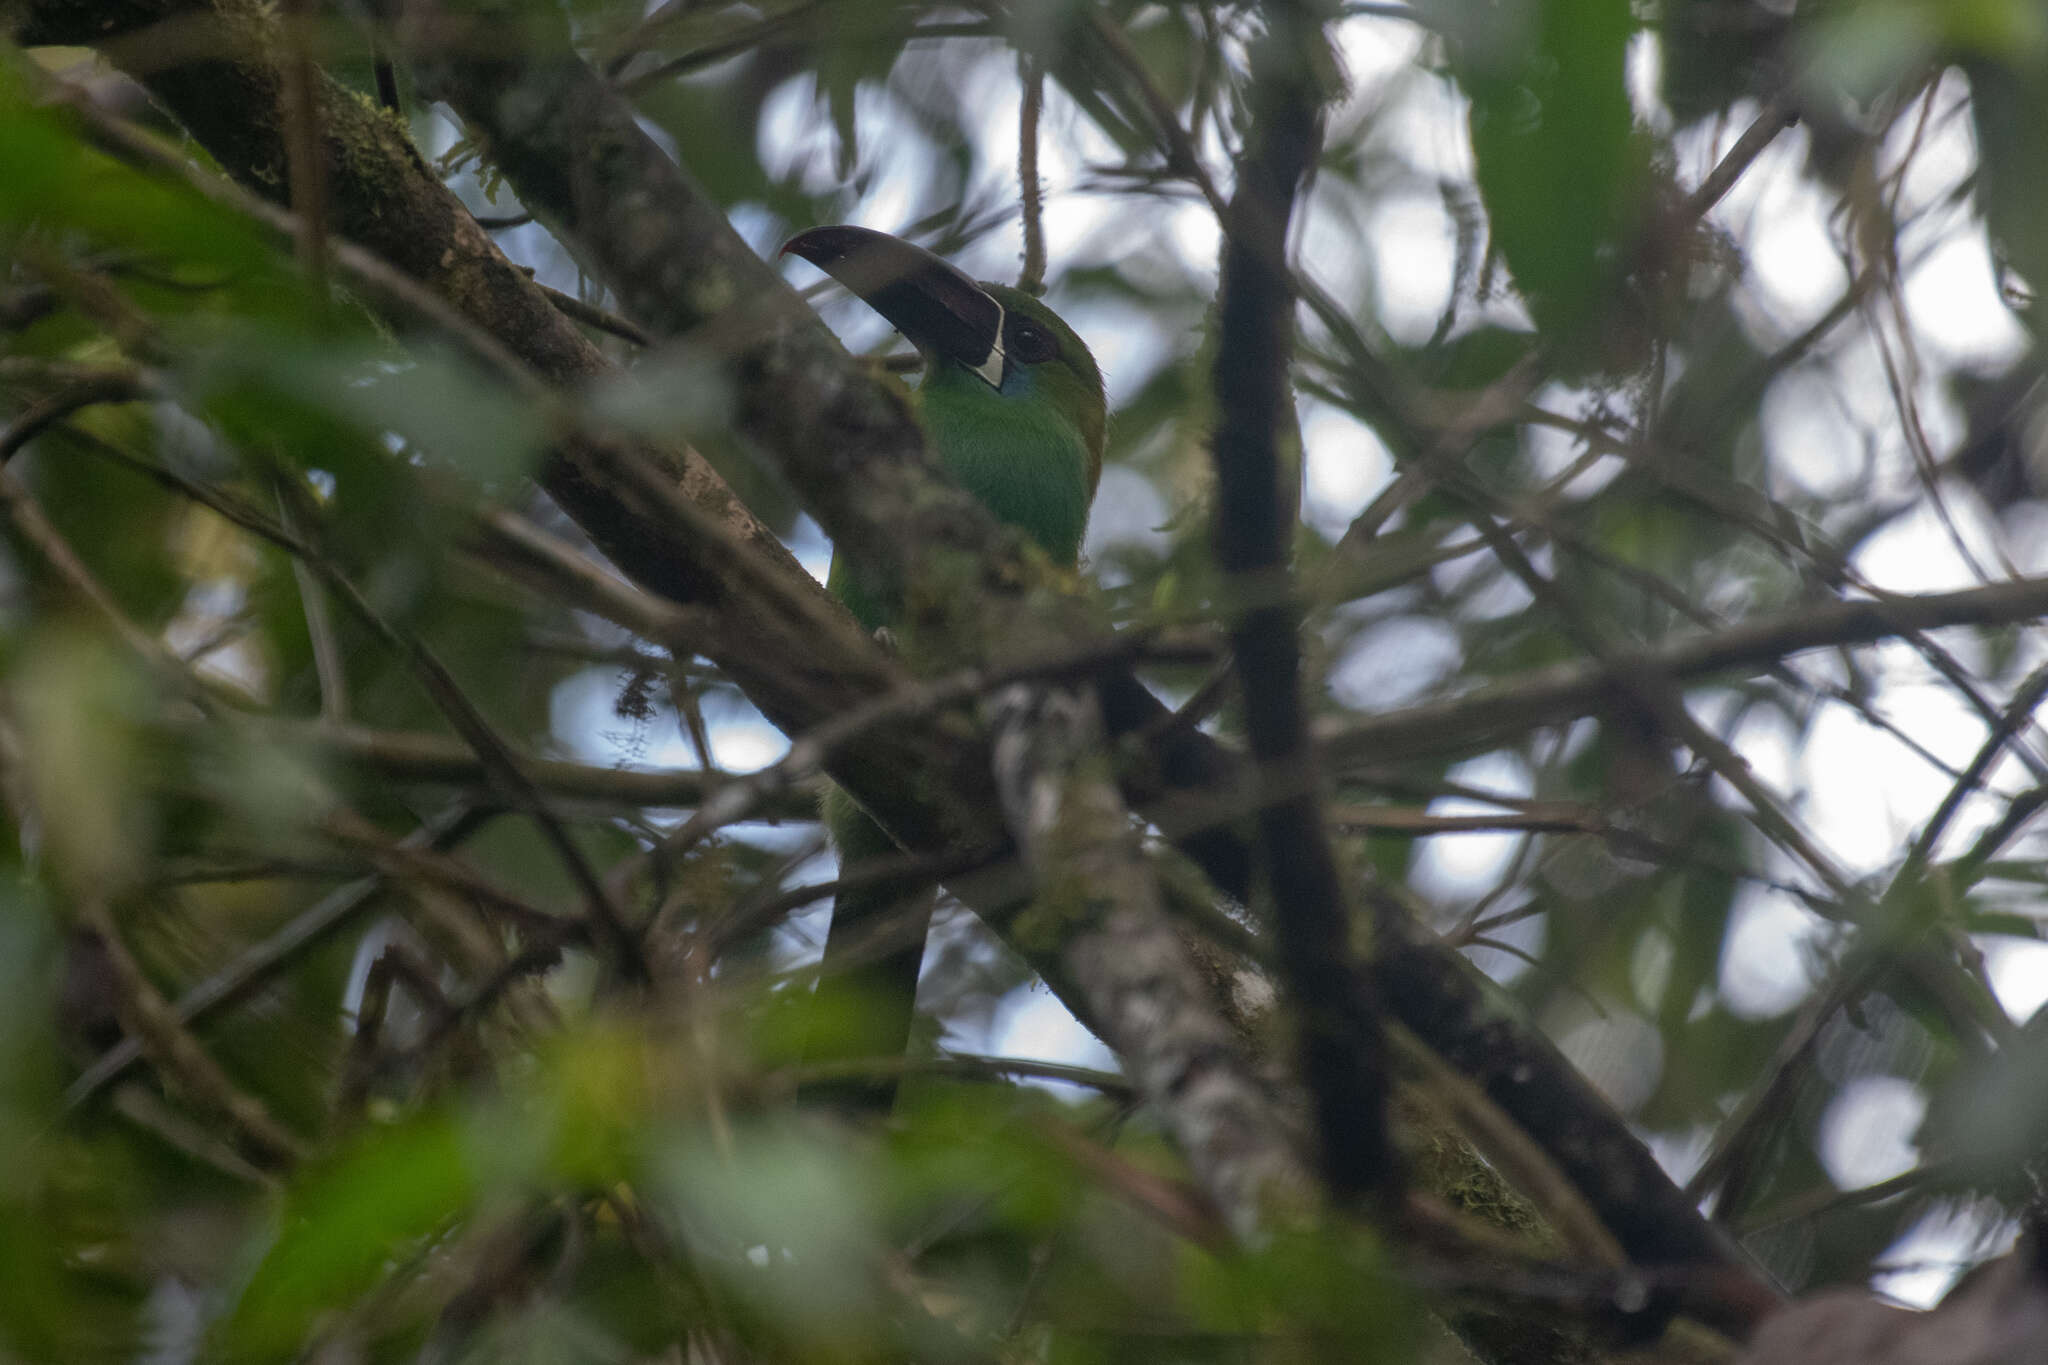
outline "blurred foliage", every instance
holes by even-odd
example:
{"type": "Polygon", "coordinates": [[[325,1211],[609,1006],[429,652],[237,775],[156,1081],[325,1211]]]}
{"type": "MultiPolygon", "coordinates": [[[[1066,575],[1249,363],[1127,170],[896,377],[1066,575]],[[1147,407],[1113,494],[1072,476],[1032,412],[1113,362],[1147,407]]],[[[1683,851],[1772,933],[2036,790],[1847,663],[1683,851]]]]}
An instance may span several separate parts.
{"type": "MultiPolygon", "coordinates": [[[[1174,1217],[1186,1170],[1116,1075],[1028,1085],[985,1057],[1046,1000],[997,940],[957,915],[933,947],[910,1083],[887,1131],[859,1131],[795,1102],[820,916],[785,893],[829,873],[803,811],[721,830],[677,860],[636,916],[664,906],[670,990],[629,1009],[610,965],[572,941],[578,893],[561,860],[468,763],[425,774],[369,739],[455,735],[406,641],[430,653],[514,753],[582,761],[582,786],[551,800],[600,872],[645,855],[687,812],[643,803],[612,769],[755,765],[765,724],[703,660],[667,656],[492,562],[474,532],[477,507],[505,508],[580,546],[579,532],[529,486],[554,414],[308,279],[285,246],[177,180],[125,164],[36,94],[53,73],[149,120],[124,80],[86,51],[10,49],[0,72],[0,781],[11,832],[0,854],[0,1360],[1451,1360],[1420,1315],[1419,1280],[1373,1237],[1342,1227],[1222,1253],[1174,1217]],[[92,1061],[139,1038],[150,1060],[77,1088],[92,1061]],[[167,1029],[213,1070],[167,1061],[167,1029]],[[255,1139],[264,1120],[291,1135],[289,1157],[255,1139]]],[[[1989,582],[2041,560],[2048,429],[2032,299],[2048,275],[2048,25],[2036,0],[1423,0],[1330,7],[1350,73],[1297,242],[1305,299],[1297,383],[1307,476],[1298,557],[1318,718],[1333,729],[1498,685],[1503,715],[1540,670],[1860,596],[1989,582]],[[1513,400],[1459,463],[1431,462],[1440,434],[1490,394],[1513,400]],[[1498,525],[1540,576],[1533,586],[1477,528],[1498,525]]],[[[2025,713],[1979,772],[1966,771],[2001,708],[2038,702],[2039,631],[2007,621],[1682,680],[1689,713],[1764,781],[1785,821],[1760,818],[1717,759],[1651,720],[1624,686],[1582,720],[1461,735],[1329,774],[1349,867],[1406,898],[1495,977],[1787,1285],[1864,1280],[1888,1256],[1973,1255],[2010,1233],[2042,1175],[2044,1022],[2007,1013],[2039,997],[2043,875],[2030,824],[2048,769],[2025,713]],[[1927,1250],[1908,1234],[1945,1214],[1977,1241],[1927,1250]],[[1907,1082],[1925,1117],[1866,1105],[1881,1079],[1907,1082]],[[1836,859],[1816,866],[1783,831],[1802,824],[1836,859]],[[1910,1155],[1892,1169],[1859,1158],[1882,1138],[1910,1155]]],[[[579,0],[565,7],[583,45],[759,250],[812,223],[859,220],[917,237],[992,278],[1014,274],[1016,55],[1044,65],[1052,302],[1095,344],[1117,405],[1089,565],[1120,624],[1209,625],[1229,609],[1207,551],[1214,222],[1201,182],[1228,194],[1258,8],[1228,3],[579,0]]],[[[589,401],[624,426],[701,423],[715,406],[661,355],[589,401]]],[[[516,212],[487,155],[412,103],[411,133],[479,213],[516,212]]],[[[773,476],[732,463],[743,497],[815,565],[824,549],[773,476]]],[[[1206,668],[1179,663],[1149,677],[1228,740],[1240,717],[1206,668]]],[[[499,234],[544,283],[607,302],[542,225],[499,234]]],[[[368,91],[371,55],[356,18],[337,10],[332,70],[368,91]]],[[[880,340],[874,321],[827,295],[826,316],[858,345],[880,340]]]]}

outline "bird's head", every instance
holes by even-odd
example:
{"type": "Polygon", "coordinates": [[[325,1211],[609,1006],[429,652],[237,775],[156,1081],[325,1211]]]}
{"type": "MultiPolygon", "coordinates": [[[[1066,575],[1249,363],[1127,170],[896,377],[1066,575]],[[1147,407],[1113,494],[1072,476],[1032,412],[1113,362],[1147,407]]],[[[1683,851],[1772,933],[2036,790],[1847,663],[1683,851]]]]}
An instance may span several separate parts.
{"type": "Polygon", "coordinates": [[[1007,285],[978,282],[933,253],[901,239],[869,229],[842,225],[815,228],[792,237],[781,249],[817,265],[874,308],[919,350],[926,360],[928,385],[944,369],[947,380],[970,375],[1002,398],[1049,403],[1072,420],[1088,450],[1090,490],[1099,474],[1106,427],[1106,398],[1100,369],[1082,339],[1041,300],[1007,285]]]}

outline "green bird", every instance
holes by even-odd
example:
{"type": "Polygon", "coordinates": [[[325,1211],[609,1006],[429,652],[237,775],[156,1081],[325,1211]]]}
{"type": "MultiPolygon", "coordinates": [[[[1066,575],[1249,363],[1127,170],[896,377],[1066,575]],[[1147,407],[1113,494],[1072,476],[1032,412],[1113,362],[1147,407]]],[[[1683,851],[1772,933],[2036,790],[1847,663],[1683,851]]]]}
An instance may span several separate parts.
{"type": "MultiPolygon", "coordinates": [[[[1108,415],[1101,370],[1081,338],[1042,301],[1013,287],[976,281],[929,251],[887,234],[852,226],[829,226],[800,233],[782,247],[826,271],[876,310],[919,350],[925,365],[913,399],[931,448],[952,477],[1003,522],[1021,529],[1058,565],[1075,566],[1101,467],[1108,415]]],[[[900,1056],[906,1044],[913,1015],[916,982],[935,896],[928,890],[907,899],[872,890],[843,893],[836,899],[822,966],[820,1017],[834,1036],[813,1041],[812,1058],[819,1061],[900,1056]],[[883,924],[901,919],[903,932],[889,935],[901,948],[863,962],[865,944],[883,924]]],[[[896,850],[890,838],[835,786],[825,801],[826,821],[844,868],[896,850]]],[[[892,626],[891,613],[844,556],[835,554],[827,585],[870,631],[892,626]]],[[[889,1078],[832,1088],[848,1107],[883,1111],[894,1101],[895,1081],[889,1078]]]]}

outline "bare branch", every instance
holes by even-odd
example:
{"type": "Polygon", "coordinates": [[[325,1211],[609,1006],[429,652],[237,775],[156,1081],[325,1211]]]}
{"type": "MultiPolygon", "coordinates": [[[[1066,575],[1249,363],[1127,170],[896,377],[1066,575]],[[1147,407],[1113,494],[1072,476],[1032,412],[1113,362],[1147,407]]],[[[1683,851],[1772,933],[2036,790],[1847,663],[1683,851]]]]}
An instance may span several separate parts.
{"type": "Polygon", "coordinates": [[[1245,597],[1271,601],[1242,611],[1231,628],[1252,754],[1262,767],[1300,775],[1296,793],[1262,800],[1257,826],[1272,899],[1277,962],[1298,1019],[1297,1063],[1317,1118],[1322,1178],[1337,1200],[1387,1199],[1399,1188],[1398,1161],[1387,1127],[1388,1061],[1372,986],[1351,961],[1352,917],[1324,827],[1303,693],[1298,611],[1286,604],[1296,472],[1279,447],[1296,428],[1289,378],[1295,296],[1287,260],[1287,241],[1296,201],[1321,146],[1322,63],[1333,62],[1318,15],[1307,4],[1268,5],[1269,31],[1253,50],[1252,118],[1225,223],[1214,384],[1219,415],[1212,446],[1218,482],[1217,560],[1245,597]]]}
{"type": "Polygon", "coordinates": [[[1806,650],[1874,642],[1947,627],[2007,625],[2048,615],[2048,577],[2030,577],[1945,593],[1827,601],[1651,649],[1617,651],[1608,665],[1575,662],[1543,669],[1451,699],[1350,722],[1324,738],[1328,760],[1338,771],[1357,763],[1387,762],[1424,755],[1481,752],[1519,734],[1595,712],[1629,676],[1656,673],[1677,681],[1764,669],[1806,650]]]}
{"type": "Polygon", "coordinates": [[[261,1101],[241,1090],[188,1030],[185,1022],[150,982],[130,952],[104,902],[90,896],[78,907],[79,923],[98,940],[113,975],[115,1008],[141,1055],[147,1055],[168,1081],[204,1106],[228,1118],[241,1134],[243,1154],[265,1170],[276,1170],[294,1164],[304,1152],[300,1140],[278,1123],[261,1101]]]}
{"type": "MultiPolygon", "coordinates": [[[[171,1008],[171,1014],[180,1026],[188,1026],[241,999],[303,953],[324,942],[374,905],[387,888],[381,876],[355,881],[331,893],[264,940],[243,951],[208,978],[184,993],[171,1008]]],[[[123,1074],[142,1056],[139,1044],[131,1037],[109,1049],[65,1088],[64,1107],[74,1110],[123,1074]]],[[[458,804],[434,817],[399,843],[402,848],[446,848],[463,840],[489,817],[468,804],[458,804]]]]}
{"type": "Polygon", "coordinates": [[[1018,53],[1019,76],[1022,89],[1019,125],[1018,171],[1024,258],[1017,287],[1036,296],[1045,290],[1046,257],[1043,221],[1043,188],[1038,169],[1039,126],[1044,94],[1044,71],[1037,61],[1027,52],[1018,53]]]}

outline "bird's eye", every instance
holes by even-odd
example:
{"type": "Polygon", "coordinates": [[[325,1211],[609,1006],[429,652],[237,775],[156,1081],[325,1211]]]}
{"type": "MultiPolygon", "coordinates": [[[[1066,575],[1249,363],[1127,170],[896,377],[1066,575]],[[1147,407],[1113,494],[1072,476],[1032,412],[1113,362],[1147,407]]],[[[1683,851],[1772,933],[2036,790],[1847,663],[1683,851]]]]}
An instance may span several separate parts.
{"type": "Polygon", "coordinates": [[[1021,363],[1035,363],[1050,359],[1056,354],[1057,345],[1053,337],[1041,327],[1029,322],[1018,322],[1012,327],[1009,342],[1010,354],[1021,363]]]}

